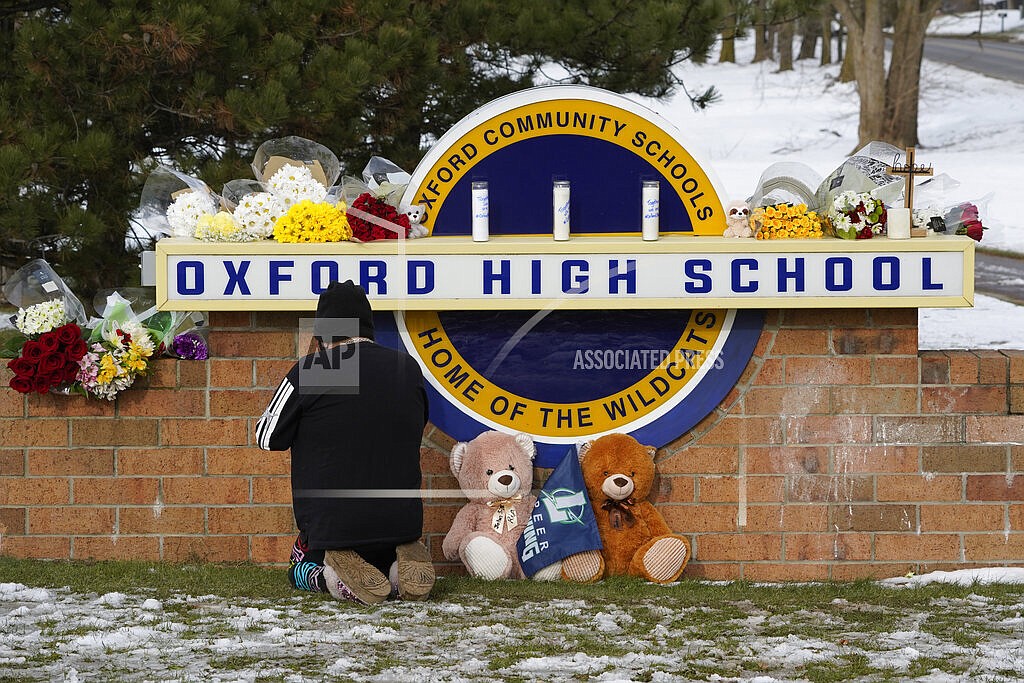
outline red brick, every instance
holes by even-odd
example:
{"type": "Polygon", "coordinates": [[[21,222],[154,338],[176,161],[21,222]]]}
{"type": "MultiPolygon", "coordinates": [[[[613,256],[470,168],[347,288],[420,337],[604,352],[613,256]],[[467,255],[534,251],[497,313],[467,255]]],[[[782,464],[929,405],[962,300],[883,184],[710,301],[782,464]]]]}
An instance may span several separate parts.
{"type": "Polygon", "coordinates": [[[893,560],[916,561],[939,560],[953,561],[960,559],[960,539],[958,534],[910,534],[906,533],[898,534],[879,533],[875,535],[875,560],[893,560]]]}
{"type": "MultiPolygon", "coordinates": [[[[432,448],[421,447],[420,452],[421,471],[424,475],[433,474],[440,474],[444,475],[450,473],[450,459],[448,455],[432,448]]],[[[666,472],[664,465],[661,471],[666,472]]]]}
{"type": "Polygon", "coordinates": [[[867,416],[842,415],[840,416],[822,416],[790,417],[786,418],[786,442],[796,444],[842,444],[868,442],[872,440],[872,418],[867,416]]]}
{"type": "Polygon", "coordinates": [[[252,477],[252,501],[256,504],[292,504],[290,476],[279,477],[252,477]]]}
{"type": "Polygon", "coordinates": [[[255,311],[253,323],[254,327],[263,329],[270,328],[293,330],[299,328],[301,319],[309,319],[313,317],[312,311],[255,311]]]}
{"type": "Polygon", "coordinates": [[[68,421],[64,419],[0,419],[0,443],[6,447],[29,446],[68,446],[68,421]]]}
{"type": "Polygon", "coordinates": [[[154,505],[143,507],[121,507],[119,511],[119,531],[124,534],[200,534],[205,532],[205,517],[204,508],[177,506],[154,505]]]}
{"type": "Polygon", "coordinates": [[[200,417],[206,415],[206,391],[191,389],[151,389],[143,392],[127,392],[124,397],[118,399],[118,415],[128,417],[200,417]]]}
{"type": "Polygon", "coordinates": [[[1024,445],[1010,445],[1011,463],[1011,471],[1018,472],[1024,471],[1024,445]]]}
{"type": "Polygon", "coordinates": [[[874,441],[887,444],[902,444],[957,443],[964,441],[964,434],[962,418],[957,416],[879,416],[875,418],[874,441]]]}
{"type": "Polygon", "coordinates": [[[117,457],[118,475],[157,475],[164,476],[201,474],[203,470],[203,450],[199,448],[168,448],[162,447],[149,449],[119,448],[117,457]]]}
{"type": "Polygon", "coordinates": [[[1002,561],[1019,562],[1024,556],[1024,534],[1016,533],[1007,534],[1003,532],[984,534],[964,534],[964,541],[965,551],[964,558],[968,561],[1002,561]]]}
{"type": "Polygon", "coordinates": [[[275,535],[253,536],[251,540],[252,562],[266,564],[287,564],[295,539],[295,533],[290,533],[286,535],[275,535]]]}
{"type": "Polygon", "coordinates": [[[0,476],[24,476],[26,470],[25,457],[25,452],[21,449],[0,449],[0,476]]]}
{"type": "Polygon", "coordinates": [[[1012,415],[1024,415],[1024,385],[1011,385],[1010,388],[1008,413],[1012,415]]]}
{"type": "Polygon", "coordinates": [[[254,361],[255,365],[255,386],[276,388],[287,374],[295,363],[295,361],[290,359],[280,359],[264,360],[258,359],[254,361]]]}
{"type": "Polygon", "coordinates": [[[162,358],[156,360],[150,365],[148,373],[144,381],[147,388],[177,388],[177,375],[178,361],[173,359],[162,358]]]}
{"type": "Polygon", "coordinates": [[[114,458],[112,449],[92,449],[58,450],[42,449],[44,450],[29,450],[28,457],[29,474],[47,476],[72,475],[105,475],[109,476],[114,474],[114,458]]]}
{"type": "Polygon", "coordinates": [[[829,506],[829,527],[839,531],[915,531],[917,527],[917,511],[915,505],[883,504],[855,504],[829,506]]]}
{"type": "Polygon", "coordinates": [[[1004,506],[998,505],[961,504],[957,505],[920,505],[921,532],[942,531],[950,532],[971,531],[990,531],[1001,529],[1004,525],[1004,506]]]}
{"type": "Polygon", "coordinates": [[[239,505],[250,502],[250,482],[249,478],[233,477],[191,477],[187,478],[169,478],[163,480],[163,499],[165,504],[239,505]]]}
{"type": "Polygon", "coordinates": [[[968,475],[966,485],[967,499],[974,501],[996,500],[1005,501],[1024,501],[1024,476],[992,475],[968,475]]]}
{"type": "Polygon", "coordinates": [[[928,472],[994,472],[1005,471],[1007,466],[1007,448],[1002,445],[958,445],[954,446],[923,446],[922,451],[922,470],[928,472]]]}
{"type": "Polygon", "coordinates": [[[207,474],[213,475],[228,474],[249,475],[254,474],[269,475],[290,473],[290,453],[286,451],[272,452],[250,447],[244,448],[211,448],[207,449],[207,474]]]}
{"type": "Polygon", "coordinates": [[[979,375],[978,357],[970,351],[951,351],[945,352],[949,365],[949,383],[954,385],[967,384],[977,384],[979,375]]]}
{"type": "Polygon", "coordinates": [[[1009,367],[1009,380],[1011,383],[1024,384],[1024,350],[1003,350],[1001,353],[1006,356],[1009,367]]]}
{"type": "Polygon", "coordinates": [[[178,386],[185,388],[199,388],[204,389],[209,386],[208,374],[215,363],[208,361],[183,361],[179,363],[178,370],[178,386]]]}
{"type": "Polygon", "coordinates": [[[160,559],[159,538],[152,537],[108,536],[79,536],[73,538],[74,548],[74,559],[109,560],[156,561],[160,559]]]}
{"type": "Polygon", "coordinates": [[[788,478],[788,491],[787,500],[791,502],[843,502],[866,501],[872,499],[873,487],[871,477],[864,475],[793,475],[788,478]]]}
{"type": "Polygon", "coordinates": [[[828,519],[828,510],[826,506],[810,504],[785,504],[781,505],[751,505],[746,508],[746,525],[742,528],[748,532],[779,532],[786,531],[809,532],[829,530],[828,519]]]}
{"type": "Polygon", "coordinates": [[[816,386],[787,386],[783,387],[753,387],[744,394],[744,413],[748,415],[793,415],[824,414],[830,412],[830,394],[828,388],[816,386]]]}
{"type": "Polygon", "coordinates": [[[835,563],[830,566],[832,581],[851,581],[863,579],[877,579],[901,576],[905,575],[908,571],[916,569],[916,564],[907,562],[865,562],[861,563],[835,563]]]}
{"type": "Polygon", "coordinates": [[[960,476],[944,475],[927,475],[923,476],[894,474],[876,476],[876,498],[879,502],[892,501],[924,502],[939,501],[960,501],[962,496],[962,485],[960,476]]]}
{"type": "Polygon", "coordinates": [[[745,449],[746,458],[745,463],[746,474],[812,474],[828,472],[829,466],[829,455],[827,447],[817,446],[774,446],[772,447],[749,447],[745,449]]]}
{"type": "Polygon", "coordinates": [[[916,327],[904,329],[875,328],[863,329],[833,329],[831,335],[831,344],[833,352],[837,354],[874,355],[917,355],[917,331],[916,327]]]}
{"type": "Polygon", "coordinates": [[[103,534],[110,534],[115,532],[115,509],[111,507],[78,507],[71,509],[64,507],[31,507],[29,511],[29,533],[37,535],[103,534]]]}
{"type": "Polygon", "coordinates": [[[456,440],[428,422],[425,427],[423,440],[430,446],[442,453],[447,458],[456,444],[456,440]]]}
{"type": "Polygon", "coordinates": [[[829,565],[821,563],[787,563],[753,563],[743,565],[742,578],[746,581],[752,581],[772,583],[782,583],[824,581],[828,579],[829,565]]]}
{"type": "Polygon", "coordinates": [[[291,506],[243,506],[241,507],[211,507],[207,510],[209,533],[214,534],[282,534],[292,531],[294,518],[291,506]]]}
{"type": "Polygon", "coordinates": [[[0,552],[6,556],[22,558],[47,559],[69,559],[71,554],[71,541],[69,537],[55,536],[4,536],[0,541],[0,552]]]}
{"type": "Polygon", "coordinates": [[[800,534],[788,533],[783,536],[786,562],[807,561],[824,561],[867,560],[871,559],[872,541],[871,534],[861,533],[841,533],[800,534]]]}
{"type": "Polygon", "coordinates": [[[779,330],[776,334],[774,342],[771,347],[771,354],[776,355],[826,355],[829,351],[829,335],[828,330],[822,328],[814,329],[787,328],[779,330]]]}
{"type": "Polygon", "coordinates": [[[210,416],[245,416],[260,417],[274,396],[274,390],[247,390],[243,391],[223,390],[210,391],[210,416]]]}
{"type": "Polygon", "coordinates": [[[28,417],[71,417],[82,416],[113,417],[115,412],[115,402],[94,398],[76,395],[68,396],[49,394],[29,394],[27,398],[28,417]]]}
{"type": "Polygon", "coordinates": [[[777,326],[772,326],[766,319],[764,326],[753,351],[753,355],[758,358],[763,358],[768,355],[769,350],[773,343],[778,332],[777,326]]]}
{"type": "Polygon", "coordinates": [[[161,420],[161,434],[160,443],[164,446],[179,446],[196,445],[201,446],[224,445],[245,446],[248,442],[248,425],[245,419],[175,419],[167,418],[161,420]]]}
{"type": "Polygon", "coordinates": [[[848,309],[832,308],[824,309],[782,309],[782,324],[788,327],[831,327],[835,326],[852,327],[861,327],[869,325],[869,310],[852,308],[848,309]]]}
{"type": "Polygon", "coordinates": [[[950,384],[950,364],[949,359],[942,351],[924,351],[919,354],[921,366],[921,383],[926,384],[950,384]]]}
{"type": "Polygon", "coordinates": [[[877,385],[883,385],[918,384],[920,374],[918,357],[877,357],[873,359],[873,382],[877,385]]]}
{"type": "Polygon", "coordinates": [[[687,579],[711,581],[734,581],[742,578],[742,565],[731,563],[708,563],[692,561],[685,568],[682,576],[687,579]]]}
{"type": "Polygon", "coordinates": [[[248,560],[248,538],[243,536],[164,536],[163,541],[163,560],[169,562],[236,562],[248,560]]]}
{"type": "Polygon", "coordinates": [[[917,413],[918,395],[918,388],[904,387],[883,387],[879,386],[863,387],[844,386],[831,388],[831,397],[832,411],[837,414],[892,414],[903,415],[917,413]]]}
{"type": "Polygon", "coordinates": [[[208,323],[209,327],[214,328],[227,328],[250,327],[252,324],[252,313],[244,311],[215,311],[210,313],[208,323]]]}
{"type": "Polygon", "coordinates": [[[59,477],[48,478],[38,477],[0,479],[0,504],[8,506],[27,505],[67,505],[70,501],[70,485],[67,478],[59,477]]]}
{"type": "MultiPolygon", "coordinates": [[[[712,447],[695,446],[688,448],[684,448],[657,463],[657,467],[662,474],[691,473],[733,473],[737,471],[738,453],[736,448],[724,447],[712,447]]],[[[447,470],[448,464],[447,457],[444,464],[447,470]]]]}
{"type": "Polygon", "coordinates": [[[457,504],[430,504],[424,505],[424,515],[423,528],[425,532],[443,533],[447,533],[450,529],[456,515],[463,505],[461,502],[457,504]]]}
{"type": "Polygon", "coordinates": [[[697,546],[694,550],[694,557],[704,561],[739,561],[780,560],[782,551],[782,535],[773,533],[755,534],[706,534],[698,537],[697,546]]]}
{"type": "Polygon", "coordinates": [[[154,445],[158,444],[158,421],[153,419],[133,418],[115,418],[111,419],[99,418],[79,418],[72,420],[72,443],[76,446],[105,445],[119,446],[154,445]]]}
{"type": "Polygon", "coordinates": [[[296,333],[292,331],[263,331],[259,332],[245,331],[240,332],[216,330],[211,334],[209,342],[211,358],[237,358],[250,357],[283,358],[296,357],[296,333]]]}
{"type": "Polygon", "coordinates": [[[26,528],[26,512],[27,508],[0,508],[0,554],[2,554],[2,549],[3,537],[7,535],[24,535],[26,528]]]}
{"type": "Polygon", "coordinates": [[[1006,414],[1008,405],[1006,386],[944,386],[940,387],[922,387],[921,413],[957,414],[962,413],[983,413],[1006,414]]]}
{"type": "Polygon", "coordinates": [[[918,314],[916,308],[880,308],[869,310],[871,324],[876,328],[905,327],[918,328],[918,314]]]}
{"type": "Polygon", "coordinates": [[[738,502],[741,486],[745,489],[747,502],[779,502],[783,501],[784,477],[758,475],[744,477],[724,476],[712,476],[699,478],[698,486],[700,502],[738,502]]]}
{"type": "MultiPolygon", "coordinates": [[[[1024,504],[1012,504],[1007,506],[1008,508],[1007,518],[1009,523],[1009,528],[1015,531],[1024,531],[1024,504]]],[[[1002,506],[995,506],[997,507],[1002,508],[1002,506]]],[[[988,530],[992,530],[991,526],[988,530]]]]}
{"type": "Polygon", "coordinates": [[[253,385],[254,373],[253,360],[236,360],[220,359],[210,366],[210,387],[248,387],[253,385]]]}
{"type": "Polygon", "coordinates": [[[103,478],[86,478],[73,479],[73,497],[75,505],[98,504],[115,504],[119,505],[144,504],[153,504],[157,501],[159,493],[159,480],[155,478],[129,477],[103,478]]]}
{"type": "Polygon", "coordinates": [[[807,385],[865,385],[871,382],[871,359],[867,357],[786,357],[785,380],[786,384],[807,385]]]}
{"type": "Polygon", "coordinates": [[[836,445],[833,452],[835,471],[843,473],[906,473],[918,471],[918,447],[914,446],[844,445],[836,445]]]}
{"type": "Polygon", "coordinates": [[[702,503],[698,505],[687,505],[669,504],[663,505],[658,508],[669,527],[675,532],[684,534],[695,533],[737,531],[737,509],[735,505],[719,505],[702,503]]]}
{"type": "Polygon", "coordinates": [[[756,376],[754,383],[757,385],[781,385],[785,383],[785,360],[782,358],[766,358],[756,376]]]}
{"type": "Polygon", "coordinates": [[[996,350],[975,350],[974,352],[979,358],[979,383],[983,385],[988,385],[992,384],[1005,385],[1008,380],[1009,365],[1008,357],[996,350]]]}
{"type": "Polygon", "coordinates": [[[656,476],[648,500],[656,505],[667,502],[683,503],[694,501],[695,489],[694,476],[672,475],[670,476],[656,476]]]}
{"type": "Polygon", "coordinates": [[[700,445],[748,445],[781,443],[784,435],[779,420],[773,418],[751,417],[736,417],[730,416],[721,420],[710,430],[700,438],[700,445]]]}
{"type": "Polygon", "coordinates": [[[0,417],[16,417],[20,418],[25,416],[25,405],[26,401],[25,396],[7,388],[10,377],[14,375],[4,367],[5,363],[0,363],[0,369],[2,369],[4,374],[0,377],[0,417]]]}
{"type": "Polygon", "coordinates": [[[1024,439],[1024,416],[1012,415],[1014,416],[966,416],[966,440],[970,442],[991,443],[1021,443],[1024,439]]]}

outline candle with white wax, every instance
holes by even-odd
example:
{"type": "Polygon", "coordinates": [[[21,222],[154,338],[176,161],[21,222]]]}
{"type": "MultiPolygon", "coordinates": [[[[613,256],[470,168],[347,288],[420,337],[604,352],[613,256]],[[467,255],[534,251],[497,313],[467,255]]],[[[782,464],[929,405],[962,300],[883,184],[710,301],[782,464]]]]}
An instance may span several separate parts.
{"type": "Polygon", "coordinates": [[[908,208],[889,208],[887,211],[887,236],[891,239],[909,239],[911,236],[911,210],[908,208]]]}
{"type": "Polygon", "coordinates": [[[646,241],[653,241],[658,239],[660,226],[660,184],[658,180],[642,182],[642,238],[646,241]]]}
{"type": "Polygon", "coordinates": [[[553,233],[555,241],[568,241],[570,233],[570,185],[569,181],[554,181],[553,188],[553,233]]]}
{"type": "Polygon", "coordinates": [[[476,242],[486,242],[489,238],[489,206],[488,183],[484,181],[474,181],[471,188],[472,238],[476,242]]]}

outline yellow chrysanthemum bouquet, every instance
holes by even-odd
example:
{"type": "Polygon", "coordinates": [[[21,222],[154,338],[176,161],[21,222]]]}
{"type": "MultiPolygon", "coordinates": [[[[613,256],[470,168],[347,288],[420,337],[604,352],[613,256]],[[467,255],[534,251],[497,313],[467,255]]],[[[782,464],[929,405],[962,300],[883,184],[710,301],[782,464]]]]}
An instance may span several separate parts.
{"type": "Polygon", "coordinates": [[[751,213],[750,222],[755,238],[760,240],[773,239],[802,239],[823,237],[823,226],[821,218],[815,211],[809,211],[806,204],[778,204],[755,208],[751,213]]]}

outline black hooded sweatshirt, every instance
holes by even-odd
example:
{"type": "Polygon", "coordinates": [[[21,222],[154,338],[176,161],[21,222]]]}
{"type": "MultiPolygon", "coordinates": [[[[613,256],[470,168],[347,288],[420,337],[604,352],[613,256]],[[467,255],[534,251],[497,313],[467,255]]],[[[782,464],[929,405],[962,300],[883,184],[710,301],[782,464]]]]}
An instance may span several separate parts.
{"type": "MultiPolygon", "coordinates": [[[[291,480],[296,527],[306,533],[310,549],[384,548],[419,539],[422,532],[420,441],[429,414],[420,367],[410,355],[367,341],[349,342],[341,362],[358,364],[358,384],[346,394],[302,384],[303,368],[316,368],[313,357],[337,359],[329,347],[332,340],[326,335],[323,356],[316,352],[300,360],[286,375],[256,427],[257,444],[264,450],[291,450],[291,480]]],[[[313,332],[322,335],[326,318],[359,319],[359,337],[373,339],[372,311],[363,289],[350,282],[332,284],[320,295],[313,332]]]]}

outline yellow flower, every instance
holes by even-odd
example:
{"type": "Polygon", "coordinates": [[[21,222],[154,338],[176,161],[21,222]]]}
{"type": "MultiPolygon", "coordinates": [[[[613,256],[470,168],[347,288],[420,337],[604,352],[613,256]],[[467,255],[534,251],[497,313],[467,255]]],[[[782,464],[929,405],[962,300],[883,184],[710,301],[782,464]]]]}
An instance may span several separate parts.
{"type": "Polygon", "coordinates": [[[277,241],[287,243],[332,242],[348,240],[352,235],[345,212],[345,206],[342,202],[336,206],[326,203],[315,203],[307,199],[292,206],[275,224],[274,237],[277,241]]]}

